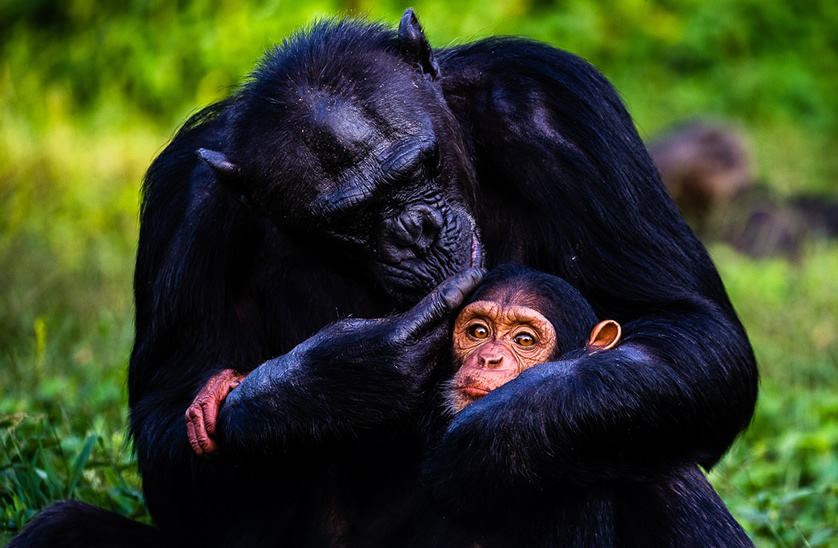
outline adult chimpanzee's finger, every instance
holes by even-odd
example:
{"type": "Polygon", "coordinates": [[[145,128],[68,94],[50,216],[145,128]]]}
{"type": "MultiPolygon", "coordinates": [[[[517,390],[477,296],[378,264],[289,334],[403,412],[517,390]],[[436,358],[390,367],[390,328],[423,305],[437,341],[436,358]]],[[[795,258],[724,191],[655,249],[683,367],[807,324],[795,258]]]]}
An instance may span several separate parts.
{"type": "Polygon", "coordinates": [[[189,442],[196,454],[203,455],[215,452],[217,448],[214,438],[216,430],[216,424],[219,411],[229,392],[239,385],[246,375],[239,373],[232,369],[224,369],[210,378],[187,410],[185,417],[189,442]]]}
{"type": "Polygon", "coordinates": [[[215,444],[211,437],[207,434],[204,418],[204,414],[200,403],[194,402],[187,410],[185,417],[186,421],[187,437],[191,447],[196,454],[200,456],[213,452],[215,449],[215,444]]]}
{"type": "Polygon", "coordinates": [[[405,312],[401,317],[402,329],[400,335],[406,339],[421,337],[424,332],[438,323],[459,307],[465,299],[478,285],[485,273],[484,269],[476,268],[470,268],[452,276],[443,282],[409,311],[405,312]]]}

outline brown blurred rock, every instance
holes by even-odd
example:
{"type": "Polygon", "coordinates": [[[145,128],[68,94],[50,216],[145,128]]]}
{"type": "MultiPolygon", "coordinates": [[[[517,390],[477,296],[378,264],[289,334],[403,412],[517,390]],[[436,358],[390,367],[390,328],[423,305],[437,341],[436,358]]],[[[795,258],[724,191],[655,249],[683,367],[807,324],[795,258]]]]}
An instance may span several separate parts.
{"type": "Polygon", "coordinates": [[[781,255],[793,260],[800,258],[805,242],[812,238],[838,237],[838,201],[833,197],[799,196],[783,199],[773,195],[769,189],[755,182],[745,137],[740,131],[721,124],[703,121],[693,121],[671,128],[649,143],[649,150],[661,174],[663,182],[684,216],[700,237],[706,241],[723,240],[741,252],[754,257],[781,255]]]}

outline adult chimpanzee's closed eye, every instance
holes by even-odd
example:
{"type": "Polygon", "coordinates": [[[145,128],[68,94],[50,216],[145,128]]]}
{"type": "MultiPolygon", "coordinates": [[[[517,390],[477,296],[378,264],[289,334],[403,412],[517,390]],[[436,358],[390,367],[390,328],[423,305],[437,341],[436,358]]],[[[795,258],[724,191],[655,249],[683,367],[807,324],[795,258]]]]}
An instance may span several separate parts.
{"type": "MultiPolygon", "coordinates": [[[[673,207],[618,95],[596,70],[575,56],[526,39],[496,38],[432,51],[411,11],[407,11],[397,31],[355,21],[321,21],[272,50],[236,94],[196,114],[153,163],[146,177],[135,279],[136,337],[129,373],[131,429],[149,509],[162,533],[177,542],[203,545],[472,545],[475,539],[440,517],[480,512],[546,484],[569,491],[604,478],[630,482],[693,462],[712,467],[751,419],[758,380],[751,349],[709,257],[673,207]],[[479,264],[522,263],[565,278],[581,292],[598,315],[621,323],[625,337],[617,348],[531,369],[515,380],[517,398],[503,399],[503,387],[462,411],[425,461],[429,486],[448,481],[432,511],[419,490],[419,465],[427,433],[423,428],[432,400],[425,391],[443,375],[431,362],[428,376],[404,382],[416,370],[411,349],[354,345],[351,322],[336,341],[313,334],[343,317],[373,318],[409,308],[445,278],[479,264]],[[250,373],[218,415],[216,459],[197,456],[188,441],[182,415],[209,379],[224,368],[250,373]],[[343,344],[352,367],[342,371],[343,344]]],[[[76,505],[34,523],[31,535],[72,522],[76,505]]],[[[77,530],[97,531],[96,526],[79,517],[77,530]]]]}

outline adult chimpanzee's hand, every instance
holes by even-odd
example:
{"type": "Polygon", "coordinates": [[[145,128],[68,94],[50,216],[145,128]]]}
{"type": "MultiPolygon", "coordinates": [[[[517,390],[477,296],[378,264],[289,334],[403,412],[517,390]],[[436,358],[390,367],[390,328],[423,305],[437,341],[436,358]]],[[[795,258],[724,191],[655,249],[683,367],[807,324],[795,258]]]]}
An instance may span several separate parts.
{"type": "Polygon", "coordinates": [[[247,376],[232,369],[224,369],[210,378],[197,395],[187,410],[185,416],[188,440],[195,453],[199,455],[204,455],[212,453],[218,449],[214,438],[217,416],[221,406],[229,393],[247,376]]]}
{"type": "Polygon", "coordinates": [[[420,400],[428,378],[449,344],[449,331],[452,314],[481,280],[483,273],[481,269],[469,269],[448,279],[407,312],[380,319],[346,319],[325,328],[284,356],[266,362],[245,376],[232,370],[224,370],[212,377],[201,390],[186,413],[187,433],[190,444],[197,455],[213,454],[220,446],[236,449],[285,445],[292,439],[315,437],[320,440],[325,431],[339,437],[357,429],[373,428],[377,424],[410,412],[420,400]]]}

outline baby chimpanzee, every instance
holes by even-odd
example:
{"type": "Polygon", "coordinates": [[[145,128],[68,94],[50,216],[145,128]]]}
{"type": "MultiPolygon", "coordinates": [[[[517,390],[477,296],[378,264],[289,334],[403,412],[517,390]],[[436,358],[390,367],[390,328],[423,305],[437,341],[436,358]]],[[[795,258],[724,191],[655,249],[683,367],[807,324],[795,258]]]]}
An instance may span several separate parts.
{"type": "Polygon", "coordinates": [[[585,347],[588,352],[611,348],[617,344],[621,335],[621,326],[611,319],[596,323],[596,317],[590,305],[574,287],[560,278],[525,268],[505,265],[490,272],[457,317],[453,333],[453,349],[457,371],[452,381],[447,399],[452,411],[458,412],[468,405],[537,364],[557,359],[569,351],[585,347]]]}

